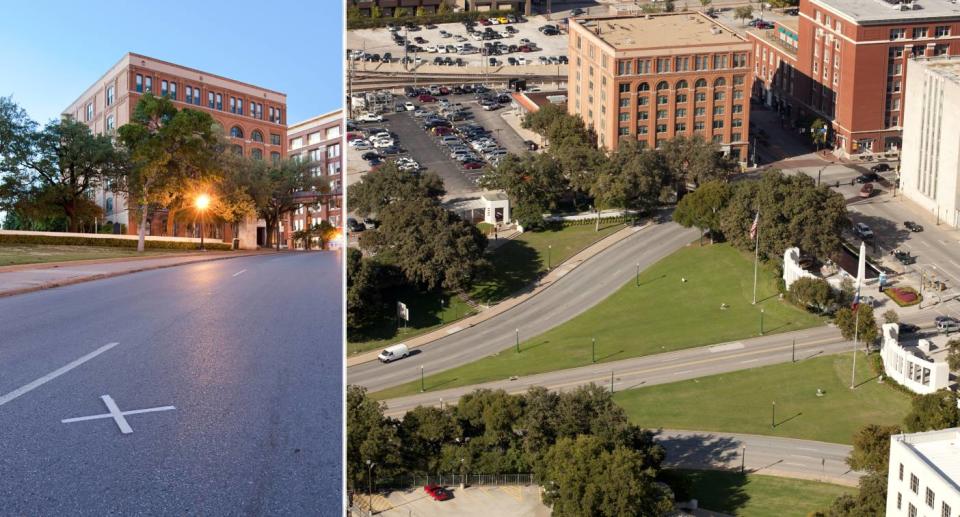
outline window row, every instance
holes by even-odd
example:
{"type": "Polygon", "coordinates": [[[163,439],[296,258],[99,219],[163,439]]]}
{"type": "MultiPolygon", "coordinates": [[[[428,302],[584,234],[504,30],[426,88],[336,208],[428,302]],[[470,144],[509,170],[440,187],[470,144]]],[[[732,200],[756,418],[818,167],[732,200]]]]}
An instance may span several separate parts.
{"type": "MultiPolygon", "coordinates": [[[[672,89],[676,90],[689,89],[689,84],[687,80],[681,79],[674,84],[672,89]]],[[[718,77],[713,82],[713,88],[727,87],[727,80],[723,77],[718,77]]],[[[636,92],[646,92],[651,91],[650,83],[642,82],[636,86],[636,92]]],[[[694,83],[694,89],[705,88],[709,85],[705,78],[699,78],[694,83]]],[[[671,85],[666,81],[661,81],[656,84],[656,91],[661,91],[671,89],[671,85]]],[[[737,75],[732,77],[732,82],[734,86],[744,85],[745,79],[743,75],[737,75]]],[[[632,86],[628,83],[621,83],[619,86],[619,93],[629,93],[632,86]]]]}
{"type": "MultiPolygon", "coordinates": [[[[922,39],[929,38],[929,27],[913,27],[910,33],[912,39],[922,39]]],[[[891,40],[896,40],[907,39],[907,28],[893,28],[895,29],[890,29],[889,38],[891,40]]],[[[947,37],[951,35],[951,29],[949,25],[942,25],[938,26],[935,26],[933,33],[935,38],[947,37]]]]}
{"type": "Polygon", "coordinates": [[[733,68],[747,68],[749,53],[744,52],[739,53],[689,56],[668,57],[649,59],[637,59],[617,60],[617,75],[640,75],[649,74],[652,68],[658,73],[713,70],[719,70],[733,68]]]}
{"type": "MultiPolygon", "coordinates": [[[[182,100],[178,96],[178,83],[161,79],[160,86],[160,96],[199,106],[201,105],[201,88],[188,85],[184,87],[184,96],[182,100]]],[[[246,102],[241,98],[229,96],[229,112],[244,116],[244,107],[246,103],[248,116],[261,120],[264,119],[263,104],[250,101],[246,102]]],[[[135,92],[140,93],[153,93],[153,77],[140,74],[135,74],[135,92]]],[[[207,108],[224,111],[224,94],[207,91],[207,108]]],[[[269,106],[267,121],[274,123],[283,124],[283,118],[282,109],[269,106]]],[[[114,93],[112,84],[107,90],[107,106],[113,105],[114,93]]]]}
{"type": "MultiPolygon", "coordinates": [[[[244,132],[242,128],[238,126],[233,126],[230,130],[230,137],[240,139],[244,138],[244,132]]],[[[259,130],[253,130],[250,136],[250,139],[255,142],[264,143],[264,138],[263,133],[259,130]]],[[[281,145],[281,135],[271,133],[270,143],[273,145],[281,145]]]]}
{"type": "MultiPolygon", "coordinates": [[[[250,152],[250,156],[254,159],[259,160],[263,160],[263,150],[256,148],[252,148],[250,152]]],[[[270,158],[273,163],[279,163],[281,159],[281,154],[275,151],[270,153],[270,158]]],[[[239,145],[232,145],[231,150],[234,154],[243,155],[243,147],[239,145]]]]}

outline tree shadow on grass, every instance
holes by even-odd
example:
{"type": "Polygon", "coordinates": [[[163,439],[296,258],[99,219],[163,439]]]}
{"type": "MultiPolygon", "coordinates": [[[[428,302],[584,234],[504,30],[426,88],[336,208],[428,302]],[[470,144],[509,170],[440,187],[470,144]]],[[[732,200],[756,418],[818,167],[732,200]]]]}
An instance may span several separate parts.
{"type": "Polygon", "coordinates": [[[678,500],[697,499],[699,507],[706,510],[734,515],[739,514],[749,501],[751,497],[746,493],[747,475],[736,471],[696,470],[679,470],[667,471],[666,480],[675,491],[678,500]]]}
{"type": "Polygon", "coordinates": [[[490,269],[484,272],[476,283],[470,295],[475,299],[487,303],[496,302],[516,293],[532,290],[534,286],[533,282],[538,278],[544,265],[536,250],[524,241],[515,239],[503,244],[488,256],[490,263],[490,269]]]}

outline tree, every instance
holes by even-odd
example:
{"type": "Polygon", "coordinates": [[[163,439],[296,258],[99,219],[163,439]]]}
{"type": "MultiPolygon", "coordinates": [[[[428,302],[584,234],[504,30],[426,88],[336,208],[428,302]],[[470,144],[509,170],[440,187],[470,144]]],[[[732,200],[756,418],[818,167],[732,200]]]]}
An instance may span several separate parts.
{"type": "Polygon", "coordinates": [[[673,0],[665,0],[664,5],[664,9],[663,7],[664,12],[670,13],[675,12],[676,8],[675,9],[675,4],[673,0]]]}
{"type": "Polygon", "coordinates": [[[890,436],[902,433],[900,426],[883,426],[875,424],[870,424],[860,428],[853,436],[853,450],[847,459],[847,463],[851,469],[865,471],[886,476],[888,469],[890,442],[890,436]]]}
{"type": "Polygon", "coordinates": [[[825,120],[821,118],[817,118],[810,124],[811,140],[816,146],[819,152],[820,147],[827,143],[829,126],[825,120]]]}
{"type": "Polygon", "coordinates": [[[909,433],[919,432],[945,429],[960,426],[960,410],[957,406],[957,394],[947,390],[942,390],[934,393],[923,395],[918,395],[913,398],[911,406],[911,412],[904,418],[904,426],[909,433]]]}
{"type": "Polygon", "coordinates": [[[728,178],[736,168],[736,163],[730,159],[723,156],[718,145],[705,139],[699,135],[687,137],[681,135],[666,141],[661,145],[660,153],[679,193],[683,192],[689,185],[693,188],[712,180],[720,180],[728,178]]]}
{"type": "Polygon", "coordinates": [[[899,315],[894,309],[889,309],[883,313],[884,323],[899,323],[899,315]]]}
{"type": "Polygon", "coordinates": [[[0,173],[6,173],[15,172],[26,160],[32,152],[31,146],[35,137],[36,123],[28,116],[27,112],[13,101],[11,97],[0,97],[0,173]]]}
{"type": "Polygon", "coordinates": [[[711,243],[715,240],[715,234],[719,233],[720,223],[720,217],[730,198],[732,190],[729,184],[720,180],[712,180],[701,185],[693,192],[685,195],[678,204],[673,214],[673,220],[685,227],[695,227],[701,230],[701,236],[705,229],[710,235],[711,243]]]}
{"type": "Polygon", "coordinates": [[[121,184],[131,203],[136,205],[140,215],[138,249],[143,252],[148,213],[151,206],[164,206],[176,199],[185,195],[184,188],[190,180],[197,182],[214,179],[220,174],[218,156],[221,151],[219,136],[213,118],[207,113],[190,109],[178,110],[167,97],[156,97],[148,92],[139,100],[129,123],[118,129],[119,139],[129,154],[131,165],[125,172],[121,184]]]}
{"type": "Polygon", "coordinates": [[[645,468],[642,454],[623,446],[608,447],[598,436],[582,435],[575,438],[562,438],[548,451],[537,473],[544,487],[543,502],[552,508],[552,514],[559,517],[578,516],[662,515],[672,510],[672,499],[655,481],[656,470],[645,468]]]}
{"type": "Polygon", "coordinates": [[[599,229],[599,213],[602,208],[619,207],[647,212],[667,200],[669,193],[669,174],[659,154],[652,150],[642,150],[636,141],[624,141],[609,157],[597,171],[589,193],[594,197],[597,208],[599,229]]]}
{"type": "Polygon", "coordinates": [[[378,170],[376,174],[367,174],[362,181],[350,186],[349,202],[350,210],[362,217],[376,215],[385,207],[393,203],[400,203],[423,198],[427,198],[438,201],[445,193],[442,179],[433,172],[422,175],[414,175],[400,171],[395,162],[386,164],[378,170]]]}
{"type": "Polygon", "coordinates": [[[562,172],[556,161],[549,154],[525,154],[521,156],[509,154],[495,167],[487,170],[481,178],[480,184],[483,188],[504,190],[509,197],[512,215],[525,229],[538,229],[544,226],[543,214],[556,206],[563,191],[565,183],[562,172]]]}
{"type": "Polygon", "coordinates": [[[819,313],[824,313],[835,299],[832,288],[827,281],[821,278],[800,278],[793,282],[788,291],[788,299],[793,303],[804,308],[813,308],[819,313]]]}
{"type": "MultiPolygon", "coordinates": [[[[9,142],[7,156],[17,164],[11,162],[0,186],[0,197],[4,198],[3,204],[23,214],[30,214],[32,218],[63,218],[66,222],[66,231],[78,232],[82,222],[101,215],[101,211],[91,199],[97,188],[112,186],[124,170],[125,164],[122,154],[116,151],[109,135],[94,135],[87,126],[67,116],[60,120],[51,122],[39,132],[29,132],[4,138],[28,138],[33,142],[25,149],[19,148],[23,143],[9,142]]],[[[6,121],[4,132],[28,131],[30,124],[22,125],[17,130],[6,121]]]]}
{"type": "Polygon", "coordinates": [[[280,222],[284,215],[297,209],[305,203],[311,202],[312,194],[329,192],[329,186],[325,179],[312,173],[309,164],[296,159],[286,159],[275,163],[256,160],[249,160],[250,166],[256,171],[250,189],[251,194],[256,203],[258,215],[265,221],[268,230],[266,236],[266,247],[273,245],[273,229],[277,238],[276,247],[280,248],[280,222]]]}
{"type": "Polygon", "coordinates": [[[383,415],[384,405],[367,396],[365,387],[347,385],[346,406],[347,421],[346,425],[347,473],[348,486],[354,491],[367,491],[371,469],[375,478],[387,478],[399,472],[402,464],[400,451],[401,443],[398,437],[397,423],[383,415]],[[373,463],[373,469],[370,468],[368,462],[373,463]]]}
{"type": "Polygon", "coordinates": [[[704,9],[706,9],[711,5],[712,1],[713,0],[699,0],[701,5],[704,9]]]}
{"type": "Polygon", "coordinates": [[[947,342],[946,347],[948,351],[947,360],[948,365],[951,371],[960,371],[960,339],[952,339],[947,342]]]}
{"type": "Polygon", "coordinates": [[[881,473],[871,473],[861,478],[859,482],[859,492],[855,495],[845,494],[837,498],[827,510],[810,514],[815,517],[855,517],[884,515],[886,510],[887,478],[887,472],[881,473]]]}
{"type": "Polygon", "coordinates": [[[380,213],[381,227],[367,232],[378,238],[362,240],[361,246],[374,253],[387,252],[409,281],[430,290],[441,288],[459,291],[468,288],[479,271],[487,265],[483,257],[486,247],[486,237],[473,225],[429,199],[420,198],[386,206],[380,213]]]}
{"type": "Polygon", "coordinates": [[[836,314],[836,324],[845,340],[851,340],[856,337],[858,341],[867,345],[871,344],[878,338],[879,334],[872,307],[868,305],[860,304],[855,311],[847,307],[840,308],[836,314]],[[857,317],[857,312],[859,312],[859,317],[857,317]]]}
{"type": "Polygon", "coordinates": [[[774,256],[778,261],[788,247],[798,247],[805,252],[829,259],[840,248],[841,234],[848,224],[846,203],[842,195],[832,191],[824,185],[818,187],[811,178],[805,175],[787,176],[774,168],[765,172],[759,181],[744,181],[733,184],[733,193],[721,217],[721,228],[726,239],[739,249],[753,251],[756,245],[755,239],[751,238],[749,230],[759,209],[760,257],[766,259],[774,256]]]}
{"type": "Polygon", "coordinates": [[[389,316],[388,310],[383,297],[387,275],[384,266],[375,260],[363,258],[361,251],[355,248],[347,248],[347,300],[346,315],[348,336],[352,339],[357,333],[362,333],[364,329],[377,325],[389,316]]]}
{"type": "Polygon", "coordinates": [[[753,15],[753,7],[750,5],[743,5],[735,8],[734,13],[734,18],[744,21],[748,19],[752,19],[753,15]]]}

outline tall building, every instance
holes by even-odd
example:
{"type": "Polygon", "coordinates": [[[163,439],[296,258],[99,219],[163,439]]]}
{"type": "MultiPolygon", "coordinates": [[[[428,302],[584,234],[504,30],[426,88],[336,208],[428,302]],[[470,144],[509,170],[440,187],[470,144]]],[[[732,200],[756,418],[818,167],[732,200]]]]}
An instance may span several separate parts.
{"type": "Polygon", "coordinates": [[[345,154],[342,148],[343,124],[342,110],[338,110],[291,125],[287,128],[289,157],[309,161],[314,176],[324,176],[328,181],[330,191],[315,198],[316,205],[306,205],[289,215],[285,226],[295,231],[304,230],[325,219],[335,227],[342,227],[343,177],[343,162],[345,154]]]}
{"type": "Polygon", "coordinates": [[[886,517],[898,516],[915,517],[919,515],[932,516],[955,517],[960,509],[960,427],[936,431],[891,436],[888,475],[886,517]]]}
{"type": "Polygon", "coordinates": [[[753,37],[757,52],[769,55],[766,72],[761,68],[755,69],[759,79],[774,83],[774,93],[758,92],[766,103],[786,109],[794,119],[811,120],[817,116],[831,122],[831,141],[837,153],[844,156],[899,151],[907,96],[905,81],[909,58],[960,55],[960,5],[950,0],[801,0],[795,29],[789,24],[780,23],[768,31],[793,32],[789,37],[753,37]],[[771,75],[778,71],[785,76],[781,81],[788,87],[780,87],[771,75]],[[795,51],[783,44],[791,37],[796,39],[795,51]],[[774,56],[782,66],[773,66],[774,56]]]}
{"type": "Polygon", "coordinates": [[[903,148],[900,171],[900,187],[903,195],[935,215],[937,219],[955,227],[960,227],[960,116],[960,57],[941,57],[937,58],[919,58],[909,60],[906,89],[912,93],[904,99],[903,148]]]}
{"type": "MultiPolygon", "coordinates": [[[[87,124],[93,132],[113,134],[116,129],[130,121],[139,98],[146,93],[168,97],[178,109],[188,108],[207,112],[222,126],[233,151],[253,158],[278,160],[286,155],[286,94],[183,66],[134,53],[128,53],[62,112],[87,124]]],[[[194,222],[195,217],[179,218],[174,210],[162,209],[149,214],[147,235],[199,236],[199,228],[194,222]]],[[[107,191],[97,193],[97,201],[102,206],[109,221],[125,225],[128,234],[136,234],[139,218],[131,215],[124,196],[107,191]]],[[[232,225],[208,224],[207,237],[231,240],[236,230],[232,225]]]]}
{"type": "Polygon", "coordinates": [[[569,32],[568,113],[581,117],[597,134],[599,145],[614,150],[621,139],[636,139],[645,147],[657,147],[663,141],[681,135],[699,135],[720,145],[725,152],[743,161],[747,156],[751,82],[750,63],[751,45],[745,38],[701,13],[685,12],[635,17],[608,17],[572,19],[569,32]]]}

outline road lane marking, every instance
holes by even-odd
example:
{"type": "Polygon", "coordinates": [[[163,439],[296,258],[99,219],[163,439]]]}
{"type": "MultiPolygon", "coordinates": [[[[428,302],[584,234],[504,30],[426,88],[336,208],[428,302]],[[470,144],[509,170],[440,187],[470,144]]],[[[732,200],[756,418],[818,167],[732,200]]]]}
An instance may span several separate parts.
{"type": "Polygon", "coordinates": [[[70,418],[61,420],[61,423],[72,423],[99,419],[112,418],[119,428],[122,434],[130,434],[134,431],[125,418],[126,415],[131,415],[163,411],[175,410],[175,406],[166,406],[127,411],[121,411],[115,401],[108,395],[102,395],[101,398],[110,413],[79,417],[70,418]]]}
{"type": "Polygon", "coordinates": [[[754,359],[744,360],[745,361],[740,361],[740,364],[744,364],[751,363],[759,361],[759,359],[755,358],[754,359]]]}
{"type": "Polygon", "coordinates": [[[17,389],[7,394],[0,397],[0,406],[12,401],[21,396],[66,373],[118,345],[120,343],[109,343],[86,355],[17,389]]]}
{"type": "Polygon", "coordinates": [[[243,269],[238,272],[233,274],[233,275],[231,276],[236,277],[246,272],[247,270],[248,269],[243,269]]]}
{"type": "Polygon", "coordinates": [[[715,353],[736,350],[743,349],[745,345],[741,342],[735,342],[731,343],[711,346],[709,348],[709,353],[715,353]]]}

